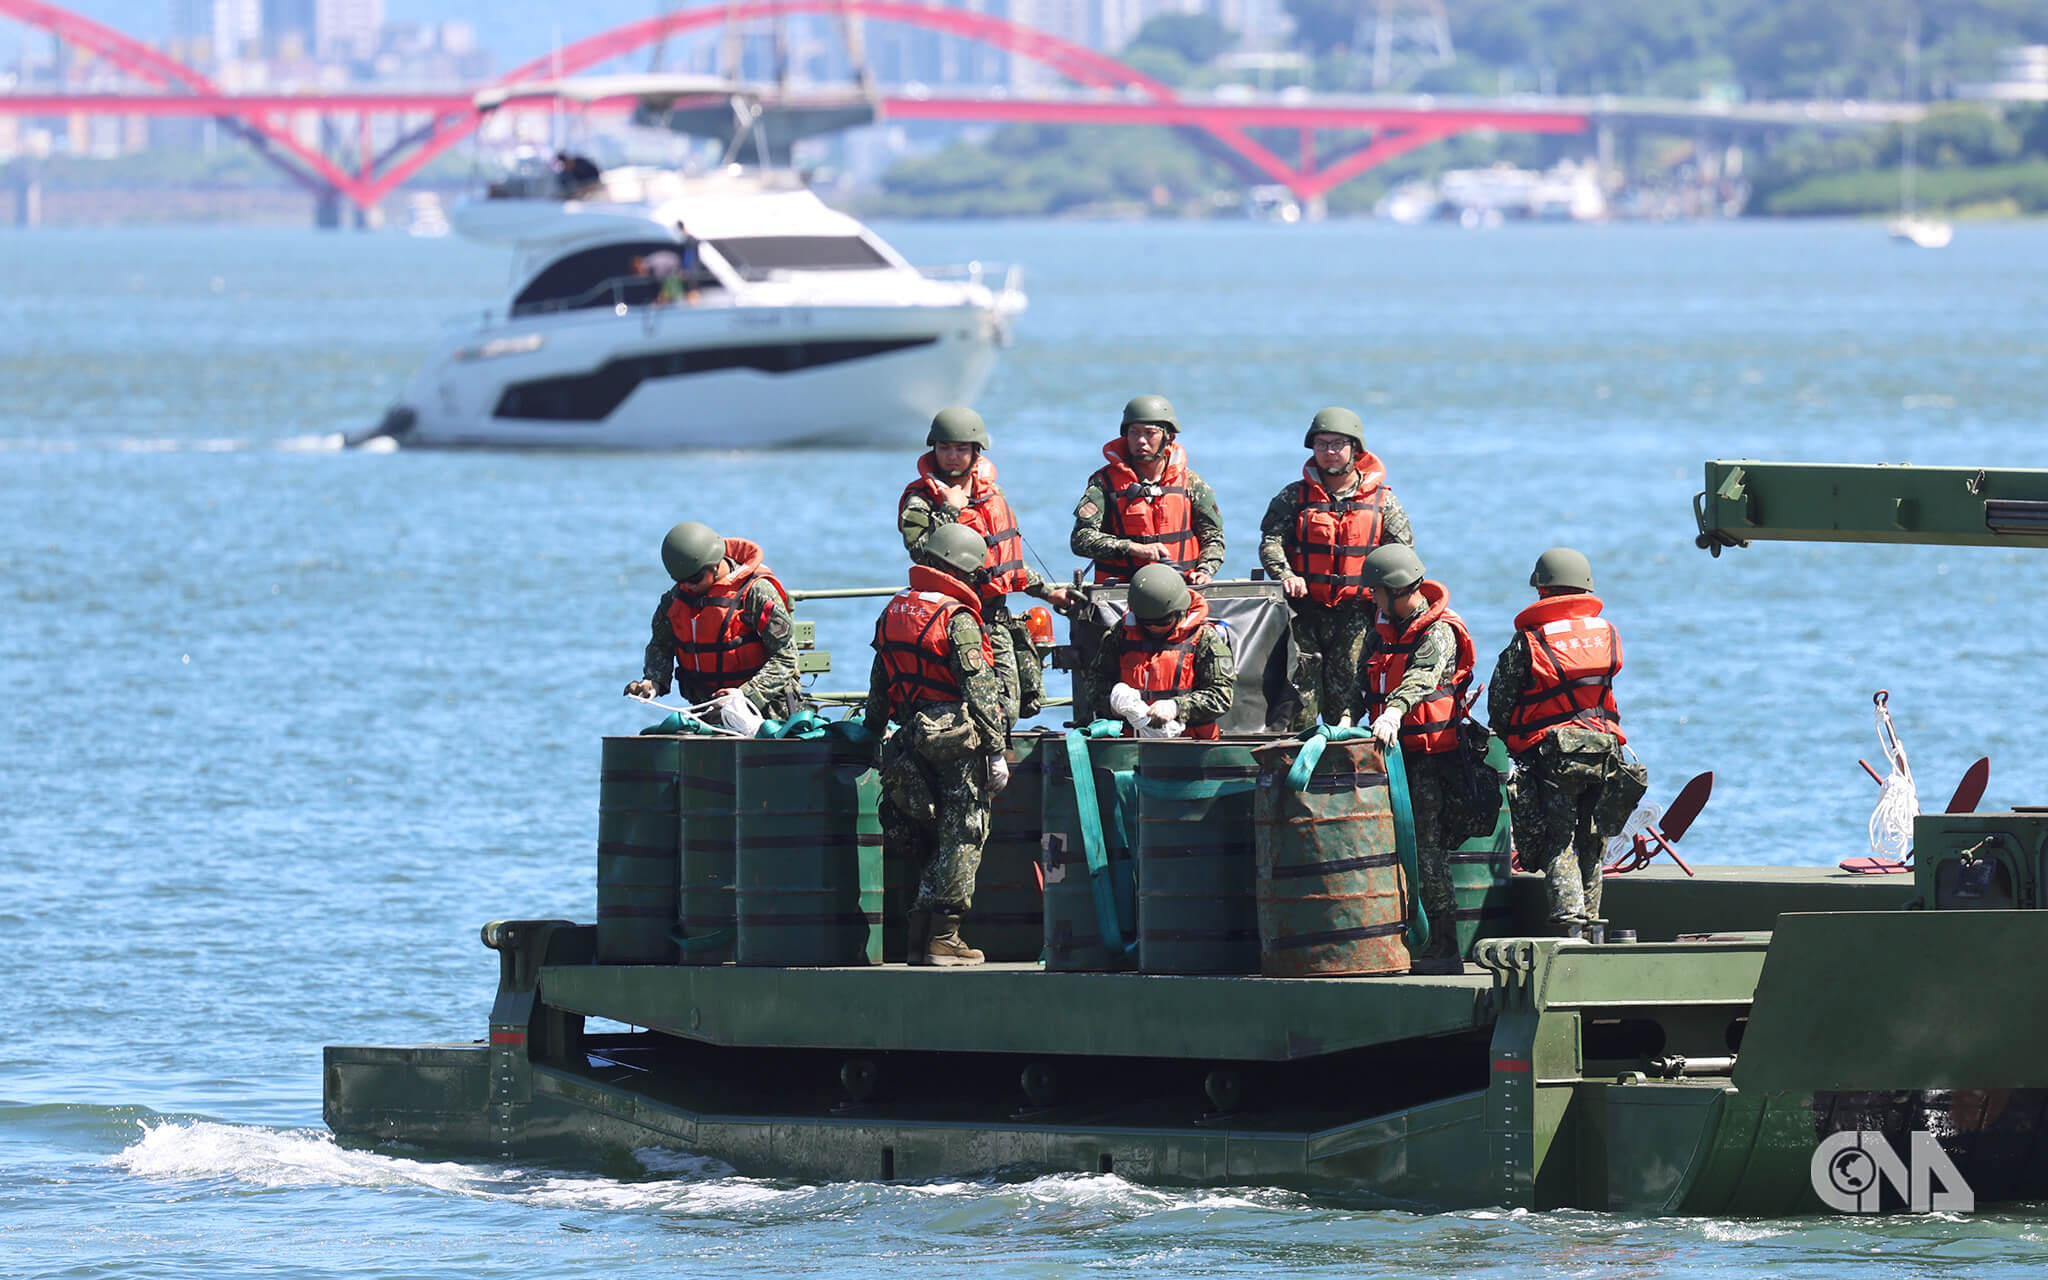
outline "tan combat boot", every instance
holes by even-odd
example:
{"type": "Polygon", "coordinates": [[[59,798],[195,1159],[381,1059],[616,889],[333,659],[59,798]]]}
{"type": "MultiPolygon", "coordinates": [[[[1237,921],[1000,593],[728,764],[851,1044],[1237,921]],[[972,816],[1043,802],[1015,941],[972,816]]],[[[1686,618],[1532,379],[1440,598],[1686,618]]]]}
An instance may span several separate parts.
{"type": "Polygon", "coordinates": [[[912,910],[908,915],[908,933],[905,956],[907,965],[918,966],[932,964],[929,951],[932,929],[932,912],[912,910]]]}
{"type": "Polygon", "coordinates": [[[984,964],[984,953],[969,946],[959,934],[960,917],[935,913],[931,919],[930,935],[924,963],[936,966],[970,966],[984,964]]]}

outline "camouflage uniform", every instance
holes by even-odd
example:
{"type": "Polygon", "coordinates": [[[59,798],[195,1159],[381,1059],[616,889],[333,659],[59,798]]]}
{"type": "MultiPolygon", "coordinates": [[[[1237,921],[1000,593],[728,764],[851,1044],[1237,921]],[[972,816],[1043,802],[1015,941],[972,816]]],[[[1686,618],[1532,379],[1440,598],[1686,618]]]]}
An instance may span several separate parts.
{"type": "MultiPolygon", "coordinates": [[[[1104,532],[1103,526],[1110,506],[1103,471],[1092,475],[1076,508],[1069,549],[1076,555],[1093,561],[1108,557],[1129,557],[1139,543],[1104,532]]],[[[1220,571],[1225,557],[1225,535],[1214,490],[1190,468],[1185,471],[1189,500],[1192,507],[1192,526],[1201,550],[1196,569],[1214,576],[1220,571]]]]}
{"type": "MultiPolygon", "coordinates": [[[[1217,626],[1205,623],[1197,633],[1193,652],[1194,686],[1189,690],[1169,695],[1178,703],[1179,719],[1189,727],[1216,722],[1228,712],[1234,696],[1235,678],[1234,657],[1217,626]]],[[[1086,683],[1091,695],[1091,713],[1095,719],[1115,718],[1107,702],[1112,687],[1122,679],[1120,665],[1125,639],[1124,625],[1118,624],[1107,632],[1090,668],[1086,683]]]]}
{"type": "MultiPolygon", "coordinates": [[[[768,655],[763,666],[739,688],[756,711],[775,718],[789,715],[797,699],[797,662],[791,614],[777,590],[767,581],[757,579],[748,585],[743,600],[744,616],[752,619],[768,655]]],[[[673,683],[682,697],[692,703],[702,703],[717,691],[710,679],[676,665],[673,632],[668,616],[669,605],[679,597],[687,603],[693,598],[676,586],[661,595],[651,620],[651,638],[644,652],[643,678],[653,683],[657,696],[667,696],[673,683]]]]}
{"type": "MultiPolygon", "coordinates": [[[[991,757],[1004,750],[1010,723],[997,676],[981,655],[982,626],[964,609],[953,617],[949,627],[953,674],[964,696],[959,702],[934,702],[903,709],[897,720],[903,725],[882,746],[883,794],[877,810],[885,847],[902,850],[920,878],[912,910],[959,914],[970,906],[982,851],[989,832],[993,795],[989,773],[991,757]],[[982,747],[948,760],[932,760],[912,712],[922,710],[956,722],[963,717],[980,736],[982,747]]],[[[880,734],[890,720],[889,675],[878,654],[872,668],[864,723],[880,734]]]]}
{"type": "MultiPolygon", "coordinates": [[[[1006,597],[983,600],[982,609],[1007,707],[1013,720],[1029,719],[1043,707],[1043,662],[1021,618],[1010,612],[1006,597]]],[[[915,557],[937,527],[956,522],[962,509],[937,503],[926,494],[914,493],[906,500],[899,517],[899,530],[907,550],[915,557]]],[[[1038,599],[1046,599],[1050,588],[1039,573],[1026,566],[1024,593],[1038,599]]]]}
{"type": "MultiPolygon", "coordinates": [[[[1416,891],[1431,924],[1430,953],[1455,954],[1456,905],[1448,855],[1457,842],[1448,838],[1445,773],[1456,764],[1456,752],[1430,754],[1419,751],[1403,751],[1415,835],[1419,883],[1416,891]]],[[[1451,678],[1457,658],[1455,635],[1449,623],[1440,620],[1427,628],[1410,659],[1399,684],[1389,693],[1383,710],[1406,712],[1451,678]]],[[[1370,631],[1365,657],[1379,645],[1379,632],[1370,631]]]]}
{"type": "MultiPolygon", "coordinates": [[[[1620,742],[1611,734],[1567,723],[1552,729],[1529,750],[1515,755],[1518,772],[1508,791],[1515,842],[1525,865],[1540,866],[1547,878],[1550,922],[1560,927],[1601,918],[1602,866],[1606,840],[1620,830],[1603,830],[1595,820],[1605,786],[1623,764],[1620,742]]],[[[1518,633],[1499,657],[1488,691],[1488,725],[1502,733],[1510,722],[1517,701],[1530,683],[1530,660],[1526,638],[1518,633]]]]}
{"type": "MultiPolygon", "coordinates": [[[[1296,656],[1290,678],[1301,704],[1295,728],[1307,728],[1321,718],[1332,723],[1347,715],[1357,721],[1363,710],[1360,669],[1364,645],[1377,617],[1370,595],[1334,606],[1325,606],[1308,599],[1289,600],[1292,612],[1291,633],[1296,656]]],[[[1303,483],[1296,480],[1274,497],[1261,523],[1260,562],[1267,576],[1278,582],[1294,574],[1287,555],[1296,545],[1303,483]]],[[[1411,522],[1391,489],[1384,489],[1379,545],[1397,543],[1413,546],[1411,522]]]]}

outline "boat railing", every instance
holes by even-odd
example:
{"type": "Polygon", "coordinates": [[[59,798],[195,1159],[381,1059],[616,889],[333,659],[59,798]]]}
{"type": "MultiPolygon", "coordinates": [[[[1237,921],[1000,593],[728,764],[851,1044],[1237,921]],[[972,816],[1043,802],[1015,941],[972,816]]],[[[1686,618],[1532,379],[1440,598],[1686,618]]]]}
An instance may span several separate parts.
{"type": "Polygon", "coordinates": [[[1023,281],[1023,269],[1021,264],[992,263],[977,261],[961,264],[950,264],[917,268],[926,279],[943,282],[964,283],[986,287],[1000,293],[1020,292],[1023,281]]]}

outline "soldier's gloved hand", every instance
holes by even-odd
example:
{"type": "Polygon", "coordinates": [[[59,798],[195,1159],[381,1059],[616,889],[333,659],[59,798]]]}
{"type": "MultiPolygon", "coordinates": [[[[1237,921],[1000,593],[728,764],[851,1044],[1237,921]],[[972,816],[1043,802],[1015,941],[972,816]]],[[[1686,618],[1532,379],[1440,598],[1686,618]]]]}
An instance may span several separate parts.
{"type": "Polygon", "coordinates": [[[998,752],[991,755],[989,761],[989,783],[991,795],[998,794],[1006,788],[1010,780],[1010,767],[1005,755],[998,752]]]}
{"type": "Polygon", "coordinates": [[[1163,725],[1178,719],[1178,703],[1172,699],[1163,699],[1152,702],[1146,710],[1154,723],[1163,725]]]}
{"type": "Polygon", "coordinates": [[[1371,734],[1384,747],[1392,748],[1397,741],[1402,715],[1401,711],[1388,709],[1371,722],[1371,734]]]}
{"type": "Polygon", "coordinates": [[[713,699],[713,708],[724,727],[749,737],[753,736],[764,722],[764,717],[752,707],[742,692],[736,687],[719,692],[713,699]]]}
{"type": "Polygon", "coordinates": [[[655,696],[655,688],[653,682],[645,679],[628,682],[623,691],[624,696],[640,698],[651,698],[655,696]]]}

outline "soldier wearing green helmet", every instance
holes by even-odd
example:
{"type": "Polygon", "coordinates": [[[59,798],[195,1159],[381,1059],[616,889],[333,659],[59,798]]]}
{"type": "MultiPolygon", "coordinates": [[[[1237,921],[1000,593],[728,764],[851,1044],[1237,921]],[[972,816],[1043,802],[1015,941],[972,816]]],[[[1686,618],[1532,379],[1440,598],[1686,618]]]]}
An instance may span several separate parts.
{"type": "Polygon", "coordinates": [[[644,654],[642,678],[626,685],[625,694],[646,698],[667,695],[672,685],[693,705],[717,699],[731,707],[722,717],[736,728],[765,716],[787,716],[797,701],[796,657],[788,594],[764,561],[761,546],[749,540],[724,538],[703,523],[685,522],[675,525],[664,538],[660,557],[674,585],[661,596],[651,619],[651,637],[644,654]]]}
{"type": "Polygon", "coordinates": [[[999,672],[1012,710],[1019,719],[1037,714],[1043,703],[1042,660],[1022,619],[1011,612],[1006,598],[1015,592],[1046,600],[1064,612],[1073,600],[1067,588],[1050,585],[1026,563],[1021,533],[997,479],[995,465],[984,455],[992,443],[985,422],[973,409],[957,405],[937,412],[927,434],[928,451],[918,459],[918,476],[905,488],[899,500],[898,527],[907,550],[915,557],[938,528],[958,522],[984,538],[987,551],[979,586],[999,672]]]}
{"type": "Polygon", "coordinates": [[[1175,736],[1212,739],[1219,736],[1218,722],[1231,709],[1236,675],[1231,651],[1218,628],[1208,621],[1208,604],[1176,570],[1161,563],[1139,567],[1129,586],[1126,617],[1104,635],[1085,682],[1095,719],[1120,718],[1126,721],[1125,736],[1175,736]]]}
{"type": "MultiPolygon", "coordinates": [[[[1416,891],[1430,921],[1427,948],[1412,958],[1411,971],[1425,975],[1462,972],[1449,853],[1468,836],[1452,801],[1467,789],[1455,785],[1465,765],[1460,753],[1465,697],[1473,672],[1476,651],[1465,623],[1449,606],[1444,585],[1427,578],[1424,565],[1410,547],[1390,543],[1366,556],[1362,570],[1380,615],[1368,642],[1363,665],[1365,704],[1374,737],[1388,748],[1400,743],[1414,827],[1419,880],[1416,891]]],[[[1498,803],[1485,825],[1490,832],[1498,819],[1498,803]]]]}
{"type": "Polygon", "coordinates": [[[1540,598],[1515,617],[1516,634],[1498,657],[1488,692],[1488,722],[1503,738],[1518,767],[1509,797],[1516,845],[1524,863],[1546,874],[1551,925],[1562,936],[1578,936],[1601,922],[1602,860],[1607,839],[1618,834],[1647,787],[1647,772],[1627,755],[1612,683],[1622,664],[1622,646],[1614,626],[1603,616],[1589,560],[1577,550],[1557,546],[1539,556],[1529,580],[1540,598]]]}
{"type": "Polygon", "coordinates": [[[902,727],[881,744],[882,797],[877,810],[885,847],[902,852],[919,878],[908,918],[910,964],[956,966],[982,963],[983,955],[960,937],[961,915],[971,907],[980,858],[989,832],[993,796],[1008,782],[1006,742],[1011,723],[983,619],[984,602],[974,584],[982,573],[987,543],[965,524],[947,523],[932,532],[909,570],[909,585],[889,602],[877,623],[865,723],[879,736],[892,720],[902,727]]]}
{"type": "Polygon", "coordinates": [[[1163,395],[1147,394],[1133,397],[1124,407],[1118,436],[1102,446],[1105,465],[1090,476],[1077,507],[1069,546],[1074,554],[1094,561],[1096,583],[1126,583],[1141,566],[1157,563],[1175,568],[1196,588],[1207,584],[1220,569],[1225,555],[1224,530],[1213,489],[1187,465],[1186,453],[1178,443],[1179,425],[1173,406],[1163,395]]]}
{"type": "Polygon", "coordinates": [[[1271,502],[1261,524],[1260,562],[1265,573],[1281,584],[1293,610],[1294,685],[1301,704],[1296,726],[1304,728],[1321,719],[1347,726],[1361,713],[1359,666],[1364,641],[1377,616],[1363,573],[1363,560],[1377,548],[1391,544],[1414,545],[1408,516],[1385,481],[1385,465],[1364,447],[1363,426],[1356,412],[1332,405],[1316,412],[1303,439],[1311,453],[1299,481],[1288,484],[1271,502]]]}

